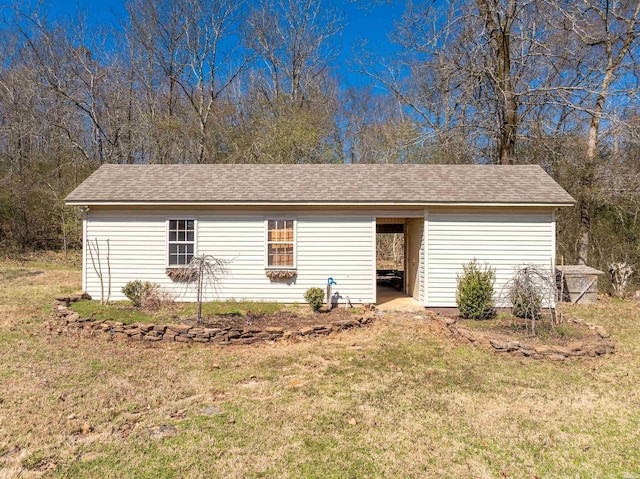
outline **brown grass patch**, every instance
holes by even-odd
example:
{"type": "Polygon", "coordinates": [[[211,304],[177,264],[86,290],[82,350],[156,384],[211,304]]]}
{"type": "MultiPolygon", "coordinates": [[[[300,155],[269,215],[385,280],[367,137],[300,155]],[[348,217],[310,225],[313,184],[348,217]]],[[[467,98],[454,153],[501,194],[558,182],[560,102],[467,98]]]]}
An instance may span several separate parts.
{"type": "Polygon", "coordinates": [[[264,344],[228,349],[155,346],[48,336],[41,327],[55,295],[79,289],[79,273],[48,268],[39,283],[27,275],[0,284],[3,321],[0,327],[0,477],[16,477],[252,477],[624,477],[640,471],[640,453],[636,447],[640,408],[637,386],[640,375],[639,309],[636,302],[605,301],[593,306],[572,308],[572,314],[605,327],[620,345],[616,355],[568,363],[536,362],[493,355],[480,349],[459,345],[429,322],[400,314],[386,315],[369,328],[291,344],[264,344]]]}

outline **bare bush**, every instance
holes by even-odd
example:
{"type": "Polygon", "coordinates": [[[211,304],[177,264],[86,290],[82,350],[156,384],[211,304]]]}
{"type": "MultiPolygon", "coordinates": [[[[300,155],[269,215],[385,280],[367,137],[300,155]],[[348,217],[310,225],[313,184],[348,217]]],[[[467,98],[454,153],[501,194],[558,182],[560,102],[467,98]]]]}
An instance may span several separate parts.
{"type": "Polygon", "coordinates": [[[189,264],[186,268],[182,268],[184,280],[188,286],[195,286],[196,290],[197,312],[197,322],[202,323],[202,308],[203,294],[208,287],[216,291],[222,278],[229,273],[227,266],[230,261],[203,254],[204,255],[194,256],[189,264]]]}
{"type": "Polygon", "coordinates": [[[556,291],[556,281],[550,269],[541,267],[537,265],[524,265],[515,269],[514,277],[505,284],[502,293],[504,303],[511,304],[513,315],[521,318],[530,320],[529,327],[531,334],[536,334],[536,320],[547,318],[553,328],[555,324],[555,318],[553,308],[556,291]],[[548,314],[544,314],[545,306],[548,314]]]}
{"type": "Polygon", "coordinates": [[[107,293],[105,298],[105,287],[104,280],[105,273],[103,270],[102,259],[99,242],[97,238],[94,238],[93,242],[88,239],[87,242],[87,246],[94,271],[100,282],[101,294],[100,304],[108,304],[111,296],[111,278],[110,251],[110,241],[107,237],[106,242],[107,249],[106,258],[107,293]]]}
{"type": "Polygon", "coordinates": [[[162,288],[156,283],[148,283],[148,286],[142,299],[141,304],[142,308],[152,311],[156,311],[171,306],[175,304],[175,298],[170,292],[162,288]]]}

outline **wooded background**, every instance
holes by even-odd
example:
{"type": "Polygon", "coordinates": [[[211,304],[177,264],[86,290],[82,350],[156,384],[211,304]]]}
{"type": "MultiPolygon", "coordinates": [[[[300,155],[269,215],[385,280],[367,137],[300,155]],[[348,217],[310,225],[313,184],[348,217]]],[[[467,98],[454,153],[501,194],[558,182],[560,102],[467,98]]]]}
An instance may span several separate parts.
{"type": "Polygon", "coordinates": [[[360,87],[346,86],[335,70],[336,40],[346,24],[339,11],[315,0],[128,0],[125,15],[113,19],[114,28],[87,23],[83,18],[52,17],[38,8],[5,9],[0,27],[0,246],[4,251],[79,248],[81,232],[78,209],[64,206],[64,196],[103,163],[538,163],[577,199],[576,207],[558,211],[558,253],[569,263],[582,262],[605,270],[609,261],[625,261],[640,270],[640,117],[638,113],[638,46],[640,2],[592,0],[569,2],[558,0],[465,0],[408,4],[390,39],[394,54],[384,57],[364,45],[352,52],[352,69],[371,79],[360,87]]]}

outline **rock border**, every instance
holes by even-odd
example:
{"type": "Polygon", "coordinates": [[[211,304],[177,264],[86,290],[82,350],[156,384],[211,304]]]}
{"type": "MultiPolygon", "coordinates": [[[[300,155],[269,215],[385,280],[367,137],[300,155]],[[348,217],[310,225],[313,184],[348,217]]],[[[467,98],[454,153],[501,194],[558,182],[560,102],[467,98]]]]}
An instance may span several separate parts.
{"type": "Polygon", "coordinates": [[[595,333],[593,340],[569,342],[566,346],[554,345],[539,345],[535,346],[517,341],[505,340],[501,338],[497,338],[485,333],[469,329],[460,325],[454,318],[442,318],[441,320],[452,334],[475,346],[484,347],[492,350],[497,353],[506,353],[518,357],[528,357],[534,359],[546,359],[554,361],[563,361],[570,358],[579,357],[595,357],[615,353],[615,345],[610,338],[610,334],[601,326],[592,324],[578,318],[572,318],[567,321],[584,326],[595,333]]]}
{"type": "Polygon", "coordinates": [[[53,307],[54,313],[59,322],[58,326],[48,323],[49,332],[57,334],[78,335],[88,337],[103,337],[107,339],[117,339],[131,341],[194,343],[213,344],[221,346],[234,345],[244,345],[262,342],[326,335],[364,326],[372,322],[375,316],[374,311],[368,311],[363,315],[354,319],[335,321],[328,325],[316,325],[295,330],[291,330],[281,327],[267,327],[263,328],[252,326],[243,327],[207,328],[181,323],[167,324],[137,323],[126,325],[121,322],[109,320],[98,320],[91,318],[81,318],[79,314],[69,309],[71,303],[91,298],[87,293],[56,298],[53,307]]]}

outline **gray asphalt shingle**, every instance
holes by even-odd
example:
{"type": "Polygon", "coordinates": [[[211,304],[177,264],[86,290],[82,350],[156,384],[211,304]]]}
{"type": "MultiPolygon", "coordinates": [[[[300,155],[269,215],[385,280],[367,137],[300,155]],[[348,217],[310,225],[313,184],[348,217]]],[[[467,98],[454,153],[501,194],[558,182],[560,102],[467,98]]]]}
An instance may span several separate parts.
{"type": "Polygon", "coordinates": [[[203,165],[103,165],[72,192],[65,200],[73,204],[94,204],[115,202],[130,203],[214,203],[239,204],[264,203],[286,204],[325,203],[400,204],[474,203],[572,204],[575,200],[540,167],[536,165],[355,165],[336,165],[332,164],[308,165],[207,164],[203,165]]]}

